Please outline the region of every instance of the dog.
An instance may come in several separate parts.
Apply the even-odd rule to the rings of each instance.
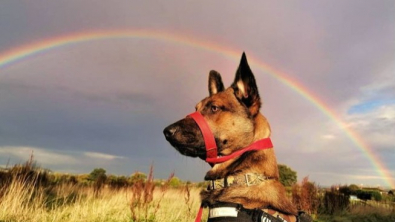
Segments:
[[[163,131],[167,141],[180,153],[187,156],[200,158],[207,161],[212,167],[206,174],[204,179],[210,182],[208,189],[201,192],[202,206],[209,207],[209,222],[220,221],[280,221],[293,222],[298,220],[298,210],[287,197],[285,188],[279,181],[279,173],[275,153],[270,140],[271,129],[267,120],[260,112],[261,102],[255,78],[251,70],[244,51],[236,72],[234,81],[231,86],[225,89],[221,76],[217,71],[210,71],[208,84],[209,96],[198,102],[195,108],[196,112],[168,126]]]

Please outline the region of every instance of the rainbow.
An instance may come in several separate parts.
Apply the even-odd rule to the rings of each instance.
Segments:
[[[34,43],[15,48],[0,54],[0,69],[17,62],[35,55],[57,48],[78,43],[97,40],[108,39],[120,39],[141,38],[174,43],[194,47],[223,55],[232,59],[239,59],[241,50],[235,50],[212,42],[195,39],[189,36],[154,30],[142,30],[115,30],[93,31],[71,34],[47,39]],[[342,121],[340,116],[333,111],[316,96],[305,87],[282,72],[260,61],[249,56],[249,60],[255,67],[277,79],[306,99],[337,124],[346,134],[350,139],[362,152],[377,170],[382,178],[388,186],[394,188],[395,184],[389,170],[386,167],[373,151],[359,135],[353,131]]]

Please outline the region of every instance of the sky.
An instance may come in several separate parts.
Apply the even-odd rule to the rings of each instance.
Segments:
[[[307,176],[318,185],[353,184],[368,186],[395,187],[395,5],[393,1],[267,1],[136,1],[119,0],[98,2],[74,0],[62,1],[19,1],[8,0],[0,2],[0,166],[24,163],[32,153],[39,166],[55,171],[74,174],[89,173],[95,168],[104,168],[108,174],[129,175],[137,171],[148,173],[150,165],[154,166],[154,178],[167,178],[173,171],[181,180],[202,181],[210,166],[201,160],[183,156],[168,144],[162,133],[165,127],[193,112],[196,103],[208,95],[208,72],[213,69],[221,73],[225,86],[231,85],[242,51],[246,52],[256,79],[263,104],[261,111],[269,120],[272,130],[272,139],[278,162],[287,165],[297,172],[299,181]],[[60,39],[69,36],[69,44],[48,46],[52,39]],[[92,33],[123,33],[123,36],[106,35],[96,39]],[[72,41],[72,36],[89,36],[82,41]],[[22,56],[23,49],[31,49],[31,54]],[[129,34],[139,32],[146,35]]]

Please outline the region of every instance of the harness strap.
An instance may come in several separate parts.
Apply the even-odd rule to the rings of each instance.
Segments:
[[[195,222],[201,222],[201,219],[203,211],[203,205],[201,205],[199,209],[198,213],[196,217]]]
[[[261,222],[297,222],[297,217],[292,215],[287,215],[279,212],[272,209],[247,209],[242,206],[243,205],[231,203],[218,203],[213,205],[209,206],[209,215],[208,222],[231,221],[244,221],[248,222],[252,221]],[[201,219],[204,206],[203,207],[203,203],[200,208],[197,216],[195,222],[201,222]]]
[[[263,209],[263,211],[269,214],[278,219],[278,221],[287,222],[296,222],[297,220],[298,219],[294,216],[284,214],[279,212],[272,209]]]
[[[237,208],[233,207],[219,207],[215,208],[210,208],[209,213],[209,218],[226,217],[236,217],[238,216],[238,212]]]

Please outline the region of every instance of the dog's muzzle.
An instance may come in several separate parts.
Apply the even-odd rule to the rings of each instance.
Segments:
[[[214,135],[213,134],[210,129],[208,124],[200,112],[195,112],[188,115],[190,117],[196,122],[200,129],[202,133],[205,144],[206,151],[206,161],[208,162],[207,160],[213,158],[217,158],[217,147]]]
[[[248,146],[236,151],[229,155],[225,156],[218,156],[218,149],[216,143],[215,138],[208,124],[203,116],[199,112],[195,112],[188,115],[190,117],[196,122],[200,129],[204,139],[206,151],[206,159],[205,161],[212,165],[224,162],[231,159],[239,156],[246,152],[250,151],[267,149],[274,148],[270,138],[266,138],[256,141]]]

